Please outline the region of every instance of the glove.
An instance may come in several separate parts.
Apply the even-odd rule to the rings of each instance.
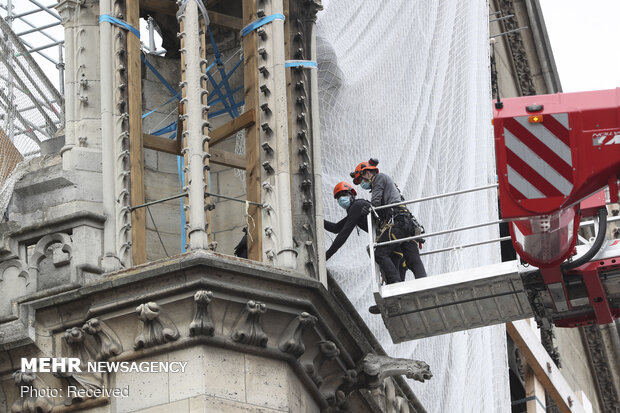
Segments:
[[[371,206],[369,204],[365,204],[361,209],[361,215],[364,216],[368,215],[371,209]]]

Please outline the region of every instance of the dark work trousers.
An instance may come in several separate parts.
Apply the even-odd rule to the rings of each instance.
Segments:
[[[400,271],[395,265],[391,256],[393,251],[400,248],[404,256],[407,268],[413,272],[415,278],[422,278],[427,276],[423,263],[420,258],[418,245],[416,241],[409,241],[398,244],[393,244],[377,247],[375,251],[375,260],[380,267],[384,275],[387,284],[390,284],[402,281]],[[400,239],[413,236],[414,232],[413,224],[410,219],[404,216],[397,216],[394,220],[394,224],[390,231],[385,231],[376,242],[384,242],[391,240]]]

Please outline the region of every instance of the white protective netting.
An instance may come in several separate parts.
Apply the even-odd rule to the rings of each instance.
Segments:
[[[324,11],[319,14],[317,33],[325,209],[326,218],[335,222],[345,215],[333,199],[332,190],[337,181],[350,180],[349,174],[359,162],[375,157],[380,160],[379,169],[393,177],[407,200],[486,185],[496,180],[492,141],[489,62],[488,4],[486,0],[467,2],[455,0],[427,1],[393,0],[389,1],[324,1]],[[410,382],[414,391],[429,412],[508,412],[510,407],[506,351],[506,334],[504,325],[472,330],[394,345],[380,317],[369,314],[368,307],[374,304],[368,257],[365,251],[366,233],[354,233],[343,248],[328,261],[328,267],[390,356],[425,360],[431,367],[434,377],[427,383]],[[497,196],[494,190],[416,204],[410,208],[429,232],[489,221],[497,219]],[[431,276],[499,261],[499,245],[495,244],[423,257],[426,269]],[[495,238],[499,235],[495,226],[428,239],[423,251]],[[369,193],[358,187],[358,195],[368,197]],[[327,233],[327,247],[333,237]]]

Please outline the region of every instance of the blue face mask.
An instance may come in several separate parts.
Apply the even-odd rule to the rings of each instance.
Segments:
[[[352,202],[351,197],[349,196],[342,196],[337,199],[339,206],[340,206],[345,209],[348,209],[350,206]]]
[[[363,189],[367,190],[371,189],[371,183],[368,181],[365,180],[361,182],[360,185]]]

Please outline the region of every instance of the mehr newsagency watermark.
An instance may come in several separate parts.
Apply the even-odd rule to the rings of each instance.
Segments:
[[[184,373],[188,361],[173,361],[169,362],[151,361],[89,361],[84,363],[78,358],[60,358],[43,357],[39,358],[21,358],[21,372],[44,373],[108,373]],[[21,386],[20,391],[22,397],[57,397],[86,398],[109,397],[129,397],[129,387],[119,388],[109,388],[105,386],[90,388],[69,385],[66,390],[66,396],[63,389],[47,387],[43,388],[35,388],[31,386]]]

